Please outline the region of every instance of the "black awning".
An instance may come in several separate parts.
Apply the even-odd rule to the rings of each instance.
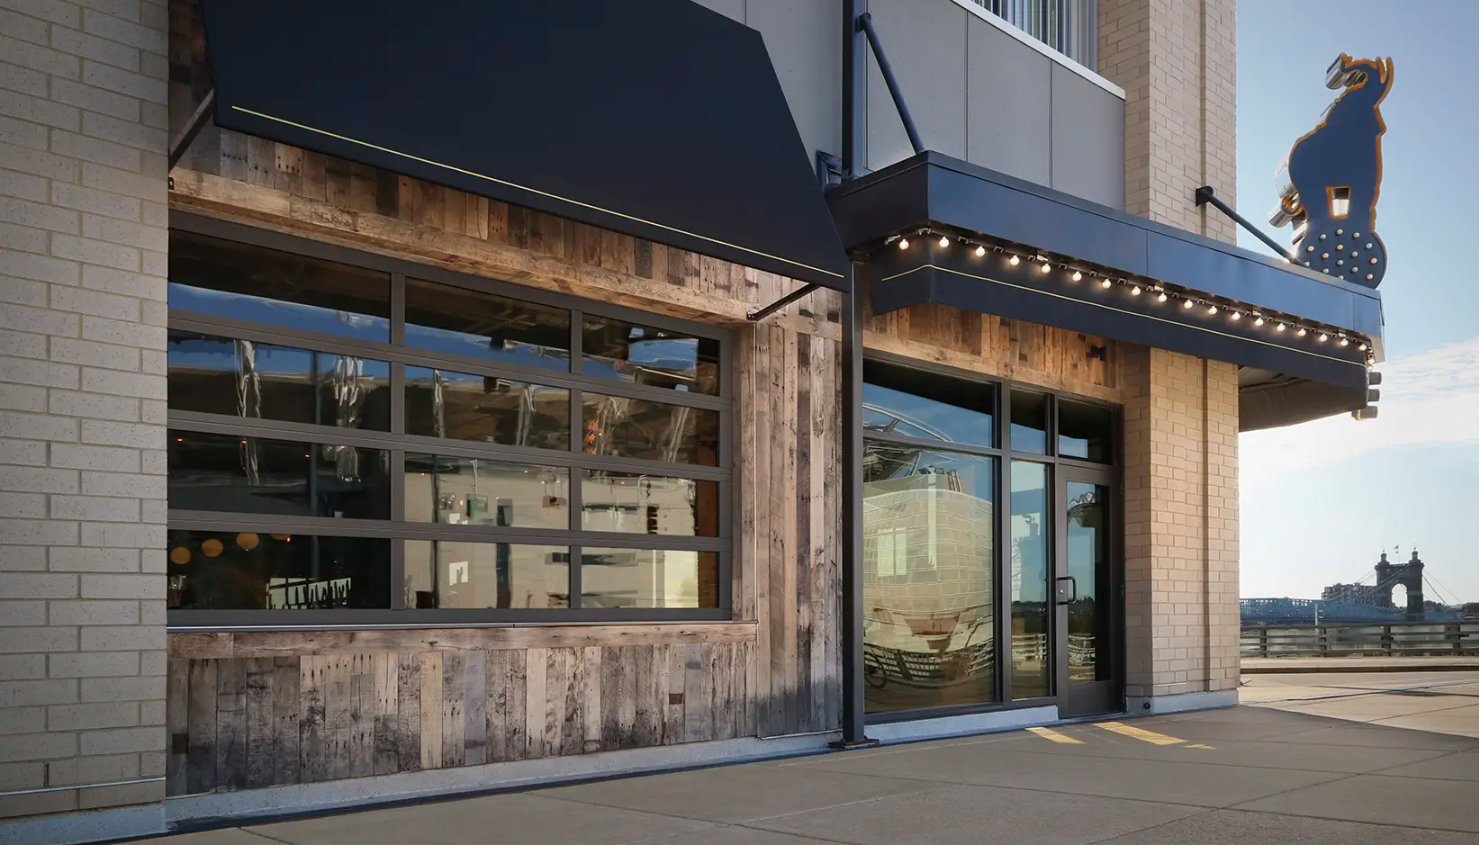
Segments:
[[[1375,291],[1057,192],[929,151],[833,190],[828,196],[845,245],[871,255],[872,303],[875,314],[922,303],[937,303],[1232,363],[1270,373],[1244,422],[1252,427],[1288,424],[1366,406],[1368,353],[1379,354],[1382,332],[1380,296]],[[1297,389],[1300,401],[1282,401],[1274,393]],[[897,249],[899,235],[911,240],[908,249]]]
[[[760,34],[688,0],[442,0],[418,3],[394,0],[202,0],[219,125],[832,288],[846,290],[846,258]]]

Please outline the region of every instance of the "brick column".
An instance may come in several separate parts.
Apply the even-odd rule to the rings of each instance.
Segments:
[[[1237,442],[1238,430],[1237,367],[1144,348],[1127,358],[1124,375],[1134,395],[1126,406],[1126,549],[1127,689],[1132,711],[1145,712],[1236,701],[1239,638]],[[1203,184],[1213,185],[1219,196],[1235,206],[1235,0],[1100,0],[1099,71],[1126,90],[1126,210],[1156,221],[1229,242],[1236,240],[1236,225],[1216,211],[1195,206],[1193,192]],[[1192,694],[1178,702],[1167,697]]]
[[[45,814],[145,805],[112,817],[105,832],[115,837],[157,829],[162,813],[165,736],[165,429],[167,8],[163,0],[0,0],[0,395],[0,820],[0,841],[70,841],[78,816]]]

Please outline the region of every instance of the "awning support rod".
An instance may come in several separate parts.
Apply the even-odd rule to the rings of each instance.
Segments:
[[[1215,196],[1214,189],[1210,186],[1205,185],[1198,188],[1195,193],[1195,201],[1197,206],[1211,204],[1256,237],[1282,257],[1294,263],[1296,258],[1276,241],[1245,219],[1232,208]]]
[[[925,149],[888,60],[884,53],[872,22],[871,13],[864,12],[857,17],[857,25],[866,35],[871,48],[915,153],[921,153]]]
[[[748,321],[757,322],[764,319],[779,310],[818,289],[820,285],[813,283],[808,283],[779,299],[757,310],[748,312],[746,316]]]
[[[215,98],[215,91],[213,87],[200,102],[190,116],[186,124],[170,143],[168,151],[168,169],[173,169],[208,120],[212,112]]]

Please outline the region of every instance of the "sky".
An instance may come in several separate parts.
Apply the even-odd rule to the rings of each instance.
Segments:
[[[1400,546],[1403,561],[1417,548],[1430,576],[1429,599],[1479,602],[1479,380],[1479,290],[1467,260],[1479,244],[1472,205],[1479,188],[1479,100],[1468,59],[1479,23],[1479,0],[1238,0],[1238,210],[1282,243],[1289,243],[1289,230],[1266,225],[1266,213],[1277,203],[1275,173],[1292,142],[1315,126],[1336,93],[1324,87],[1325,70],[1343,51],[1357,58],[1393,57],[1394,83],[1381,109],[1388,130],[1383,139],[1383,178],[1375,222],[1391,263],[1382,285],[1386,346],[1378,419],[1360,423],[1346,416],[1241,436],[1241,594],[1246,597],[1318,597],[1322,587],[1367,576],[1380,553]],[[1253,236],[1241,233],[1241,246],[1268,252]]]

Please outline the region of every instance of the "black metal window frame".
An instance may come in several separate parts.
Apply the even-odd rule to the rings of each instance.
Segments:
[[[1115,492],[1114,536],[1119,539],[1123,508],[1123,408],[1119,404],[1024,382],[1010,380],[879,350],[864,350],[865,360],[923,371],[975,384],[994,391],[993,418],[994,447],[986,447],[863,430],[863,444],[879,442],[995,459],[995,488],[992,574],[996,616],[992,628],[995,639],[995,697],[993,701],[898,710],[865,712],[865,720],[869,725],[1058,705],[1061,691],[1055,689],[1052,695],[1014,700],[1012,696],[1010,558],[1003,540],[1011,535],[1011,462],[1028,461],[1047,466],[1048,507],[1054,508],[1054,491],[1059,467],[1074,467],[1110,472]],[[1102,408],[1111,412],[1111,460],[1107,463],[1059,456],[1058,434],[1059,404],[1062,400]],[[1010,405],[1013,389],[1047,397],[1045,452],[1016,452],[1011,445]],[[1123,553],[1116,539],[1116,554]]]
[[[390,453],[390,520],[268,515],[168,509],[170,530],[269,532],[289,531],[306,535],[384,538],[392,542],[389,609],[170,609],[166,623],[171,630],[512,626],[526,624],[721,621],[732,619],[733,536],[733,342],[728,330],[625,307],[605,304],[211,218],[172,211],[170,229],[387,273],[390,279],[390,341],[383,343],[173,309],[168,311],[168,329],[384,361],[390,364],[390,430],[380,431],[173,410],[167,414],[170,430],[302,441],[386,450]],[[405,607],[406,540],[569,546],[571,603],[580,598],[582,548],[710,552],[717,554],[717,608],[418,609]],[[563,451],[405,434],[406,366],[505,378],[566,389],[570,392],[570,450]],[[406,522],[404,473],[407,453],[484,459],[568,468],[570,530]],[[409,278],[562,309],[570,313],[569,371],[520,366],[405,346],[405,283]],[[582,530],[581,470],[592,469],[718,482],[718,536],[680,536]],[[709,396],[581,374],[584,315],[589,314],[718,341],[719,394]],[[583,392],[587,392],[715,411],[718,417],[718,458],[716,467],[582,453]]]

